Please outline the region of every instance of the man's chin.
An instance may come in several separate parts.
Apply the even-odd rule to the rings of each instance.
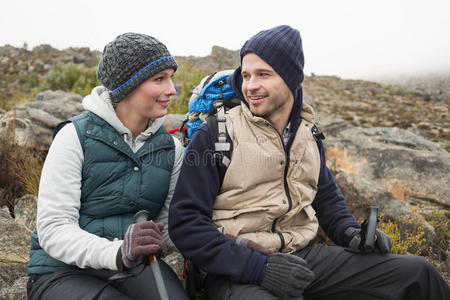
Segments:
[[[250,106],[250,110],[254,116],[260,117],[264,118],[265,116],[266,115],[262,109],[259,109],[259,107]]]

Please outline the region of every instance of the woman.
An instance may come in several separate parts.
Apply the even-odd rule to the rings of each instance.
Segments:
[[[179,141],[168,134],[163,125],[170,98],[177,92],[171,79],[178,66],[163,43],[150,36],[134,33],[124,33],[105,46],[98,68],[97,77],[102,86],[94,88],[91,94],[84,98],[83,105],[88,112],[60,124],[55,131],[56,135],[48,153],[42,172],[38,200],[37,229],[32,235],[30,257],[28,268],[29,282],[27,288],[29,299],[160,299],[151,269],[146,263],[148,257],[168,248],[175,249],[167,233],[167,214],[182,160],[183,150]],[[159,261],[166,289],[171,299],[187,299],[183,289],[175,274],[167,265]],[[150,221],[133,224],[133,217],[140,210],[148,210]]]

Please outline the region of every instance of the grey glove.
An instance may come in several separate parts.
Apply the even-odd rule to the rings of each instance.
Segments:
[[[306,267],[307,262],[298,256],[282,253],[269,255],[260,281],[260,285],[268,290],[280,299],[284,300],[287,299],[303,299],[303,294],[304,290],[314,278],[314,273]]]
[[[370,253],[361,246],[361,229],[357,228],[350,227],[346,229],[344,234],[349,241],[348,248],[350,251],[360,253]],[[391,253],[392,243],[390,237],[380,230],[376,229],[375,236],[375,252],[386,253]]]

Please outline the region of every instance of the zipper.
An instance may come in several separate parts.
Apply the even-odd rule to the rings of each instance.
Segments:
[[[266,122],[269,126],[273,128],[278,135],[280,139],[282,148],[285,153],[285,157],[286,159],[284,166],[284,176],[283,180],[284,182],[284,189],[286,196],[288,200],[288,208],[287,212],[289,212],[292,208],[292,201],[287,180],[287,175],[289,167],[289,161],[290,157],[289,152],[285,150],[285,148],[283,138],[280,133],[276,130],[270,122]],[[278,217],[273,221],[272,225],[272,229],[271,231],[278,234],[280,238],[281,244],[280,250],[282,250],[285,246],[285,242],[284,238],[282,234],[276,231],[276,222],[278,221]]]

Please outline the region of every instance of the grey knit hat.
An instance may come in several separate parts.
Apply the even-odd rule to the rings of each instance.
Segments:
[[[124,33],[105,46],[99,64],[97,72],[97,80],[104,86],[110,90],[111,100],[113,105],[118,103],[143,82],[150,77],[166,69],[171,68],[176,71],[178,67],[173,56],[172,57],[165,45],[155,38],[144,34],[134,33]]]

